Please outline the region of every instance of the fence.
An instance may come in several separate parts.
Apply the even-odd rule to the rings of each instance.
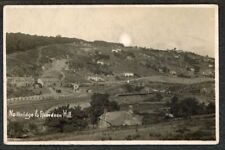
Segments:
[[[69,94],[71,95],[38,95],[32,96],[20,97],[10,98],[6,100],[10,103],[13,102],[30,101],[43,100],[54,99],[58,99],[56,100],[60,99],[64,100],[63,99],[73,98],[77,96],[75,95]]]

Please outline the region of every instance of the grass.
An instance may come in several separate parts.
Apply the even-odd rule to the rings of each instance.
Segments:
[[[48,140],[65,141],[88,140],[215,140],[215,120],[213,116],[200,116],[189,119],[184,119],[176,120],[149,125],[145,126],[131,126],[107,129],[91,129],[84,131],[80,131],[68,133],[62,133],[52,134],[25,139],[24,140],[34,141],[39,140],[44,141]]]

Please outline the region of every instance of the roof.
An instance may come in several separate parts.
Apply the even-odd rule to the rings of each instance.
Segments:
[[[110,126],[114,126],[129,125],[138,125],[142,123],[142,116],[136,115],[128,111],[117,111],[113,112],[107,112],[100,116],[100,123],[103,122],[103,123],[107,123],[109,127]]]

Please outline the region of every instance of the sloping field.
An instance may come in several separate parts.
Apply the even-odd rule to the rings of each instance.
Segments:
[[[182,84],[192,84],[205,82],[214,81],[214,79],[212,78],[202,78],[204,77],[198,78],[181,78],[177,77],[163,76],[147,76],[149,77],[144,77],[136,79],[129,80],[132,81],[137,81],[141,80],[153,82],[171,83]]]
[[[215,140],[215,121],[213,115],[204,115],[202,116],[197,116],[184,121],[184,119],[171,121],[162,123],[155,124],[148,126],[135,127],[129,126],[131,127],[125,127],[110,129],[94,129],[86,131],[79,131],[71,133],[60,133],[49,135],[42,136],[38,136],[34,138],[25,139],[31,141],[44,141],[48,140],[61,141],[70,141],[95,140],[99,141],[104,140]]]

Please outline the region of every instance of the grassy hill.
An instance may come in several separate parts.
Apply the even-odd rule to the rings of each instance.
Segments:
[[[180,50],[169,50],[165,51],[140,47],[125,47],[119,43],[113,43],[102,41],[97,41],[91,42],[73,38],[51,37],[34,36],[17,33],[7,33],[7,76],[42,76],[46,74],[46,70],[54,70],[55,62],[65,60],[65,68],[51,72],[53,77],[57,71],[65,74],[65,80],[72,81],[85,81],[88,76],[99,76],[107,80],[109,78],[113,76],[114,80],[119,80],[124,72],[130,72],[134,73],[135,77],[154,76],[156,75],[169,76],[171,71],[176,72],[177,76],[189,78],[192,77],[202,77],[204,72],[209,74],[207,75],[213,77],[214,67],[214,59],[212,58],[202,56],[189,52],[184,52]],[[27,41],[22,47],[17,46],[17,50],[12,47],[16,45],[23,39],[22,42]],[[40,42],[32,46],[32,42],[38,39]],[[122,50],[117,53],[112,51],[114,49]],[[47,73],[51,75],[51,73]],[[25,37],[27,38],[20,38]]]
[[[70,38],[62,37],[59,35],[55,37],[51,37],[32,35],[20,33],[6,33],[6,40],[7,54],[13,53],[21,51],[26,51],[35,48],[39,46],[42,46],[57,43],[64,43],[79,42],[84,41],[79,39],[74,38]]]

